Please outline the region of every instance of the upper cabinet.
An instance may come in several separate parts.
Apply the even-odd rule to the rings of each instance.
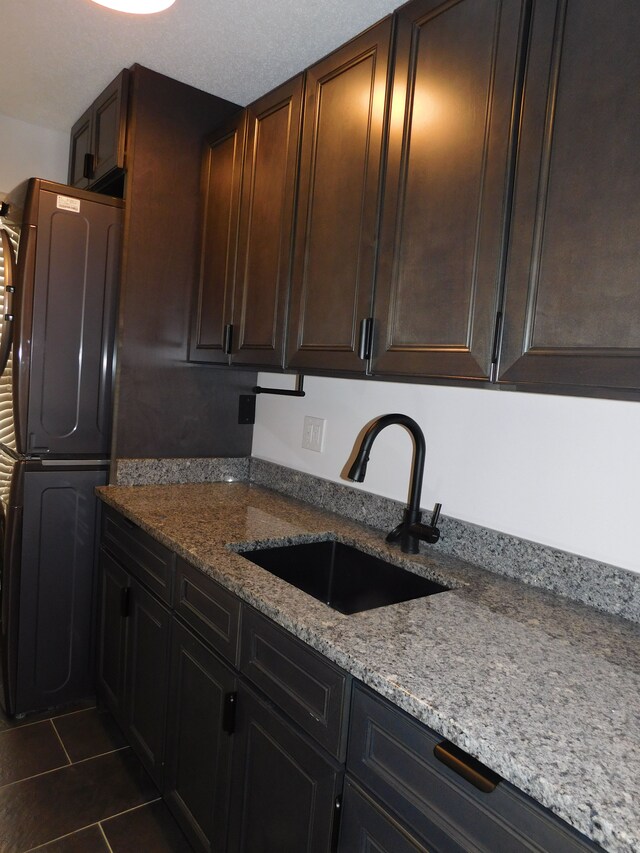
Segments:
[[[190,347],[190,360],[196,361],[282,367],[284,363],[284,348],[302,105],[303,75],[299,75],[251,105],[210,137],[206,146],[203,181],[205,203],[200,276]]]
[[[68,184],[80,188],[99,189],[103,186],[110,185],[112,180],[124,167],[129,75],[127,70],[123,70],[101,94],[91,106],[73,126],[71,134]]]
[[[498,0],[416,0],[398,11],[395,56],[378,273],[376,286],[373,373],[489,380],[491,371],[494,330],[499,309],[503,240],[506,226],[512,146],[517,115],[513,107],[527,7],[526,0],[503,3]]]
[[[638,281],[640,266],[640,156],[640,53],[637,46],[640,29],[640,5],[634,0],[619,0],[615,4],[586,0],[538,0],[534,6],[515,188],[513,221],[506,281],[505,323],[499,379],[526,388],[586,390],[599,395],[624,395],[640,388],[640,292]]]
[[[365,322],[371,313],[380,199],[380,185],[393,19],[387,18],[314,66],[307,71],[290,319],[288,365],[300,369],[363,371],[366,345]]]

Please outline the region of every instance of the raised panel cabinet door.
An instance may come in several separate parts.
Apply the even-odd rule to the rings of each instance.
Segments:
[[[381,808],[347,778],[345,782],[338,849],[338,853],[426,853],[430,850],[436,850],[441,853],[442,848],[428,848],[409,833],[392,815]]]
[[[565,390],[617,396],[633,395],[640,387],[640,294],[638,271],[640,267],[640,157],[640,53],[637,47],[640,30],[640,5],[632,0],[607,4],[592,0],[543,0],[534,4],[514,202],[514,213],[506,281],[505,322],[499,380],[527,388]]]
[[[92,141],[91,151],[93,155],[92,172],[90,182],[91,186],[98,184],[111,173],[117,169],[123,169],[124,165],[126,134],[129,74],[124,68],[93,104]]]
[[[110,555],[101,548],[99,565],[100,569],[100,585],[97,662],[97,688],[98,694],[109,710],[121,725],[125,725],[124,695],[125,685],[126,650],[128,621],[126,615],[127,600],[129,593],[130,576]]]
[[[92,155],[93,108],[89,108],[72,127],[70,139],[69,167],[68,182],[70,186],[82,189],[86,189],[89,185],[91,173],[91,161],[86,159]]]
[[[342,772],[339,766],[313,746],[297,729],[240,682],[238,693],[231,804],[231,822],[228,853],[330,853],[336,816],[335,805],[342,786]]]
[[[170,612],[155,597],[132,578],[127,616],[128,624],[125,700],[126,732],[130,742],[149,774],[161,790],[163,782],[165,726],[169,664],[170,632]]]
[[[401,8],[398,15],[380,256],[376,286],[373,373],[489,380],[491,373],[494,331],[500,304],[505,235],[517,118],[514,106],[524,35],[528,17],[526,0],[504,3],[499,0],[417,0]]]
[[[171,659],[171,670],[166,748],[165,799],[195,849],[203,851],[223,851],[226,844],[233,735],[229,710],[236,683],[234,672],[186,628],[174,620]]]
[[[247,135],[243,168],[240,231],[233,314],[233,346],[232,363],[264,365],[282,367],[284,363],[286,313],[291,269],[293,224],[301,126],[301,113],[304,76],[300,74],[247,108]]]
[[[229,363],[232,344],[231,338],[233,303],[233,290],[236,266],[243,152],[246,124],[246,112],[241,111],[208,139],[205,149],[202,179],[202,193],[204,201],[199,282],[194,308],[189,354],[190,361],[214,363]]]
[[[387,18],[308,70],[306,80],[298,206],[296,227],[288,351],[288,367],[364,372],[366,353],[359,346],[362,321],[370,317],[372,300],[380,205],[380,178],[387,99],[389,60],[392,32],[392,18]]]

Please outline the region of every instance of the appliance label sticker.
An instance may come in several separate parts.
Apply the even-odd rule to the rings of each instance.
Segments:
[[[59,195],[57,197],[57,208],[60,209],[78,213],[80,212],[80,199]]]

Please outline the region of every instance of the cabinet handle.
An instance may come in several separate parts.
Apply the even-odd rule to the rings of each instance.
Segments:
[[[237,692],[230,692],[225,695],[224,699],[222,719],[222,727],[223,731],[230,735],[234,734],[235,730],[235,726],[237,699]]]
[[[333,816],[333,820],[330,849],[331,853],[335,853],[338,849],[338,845],[342,811],[342,798],[339,794],[334,801]]]
[[[367,360],[371,354],[371,347],[373,335],[373,316],[362,320],[360,324],[358,351],[358,357],[362,360]]]
[[[227,324],[224,326],[223,341],[223,349],[224,353],[228,355],[231,354],[232,350],[233,328],[233,324]]]
[[[86,152],[84,156],[83,173],[83,177],[88,180],[92,179],[94,175],[94,154]]]
[[[501,780],[500,776],[453,744],[446,740],[434,747],[434,755],[438,760],[475,787],[484,793],[489,793],[493,791]]]
[[[129,616],[130,608],[130,587],[126,587],[122,589],[121,596],[121,614],[123,618],[127,618]]]

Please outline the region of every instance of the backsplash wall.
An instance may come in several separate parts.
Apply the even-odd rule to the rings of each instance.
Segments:
[[[315,377],[305,377],[305,398],[258,395],[252,455],[337,482],[347,483],[341,476],[362,426],[378,415],[396,411],[411,415],[423,428],[427,443],[427,458],[421,506],[428,508],[440,500],[447,515],[634,571],[640,573],[640,526],[637,522],[639,503],[636,483],[640,482],[640,407],[638,403],[475,389]],[[382,432],[374,444],[365,482],[360,486],[367,491],[406,501],[413,443],[405,429],[393,425]],[[304,415],[327,419],[323,453],[301,448]],[[259,374],[259,383],[266,387],[293,387],[293,377]]]

